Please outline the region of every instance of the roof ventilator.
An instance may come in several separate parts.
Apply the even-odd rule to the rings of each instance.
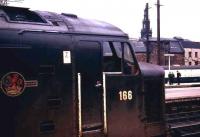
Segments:
[[[78,18],[78,16],[74,14],[62,13],[60,14],[67,17],[76,18]]]

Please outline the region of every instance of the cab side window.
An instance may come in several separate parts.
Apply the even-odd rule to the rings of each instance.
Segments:
[[[104,42],[103,45],[103,56],[104,60],[103,61],[104,67],[103,71],[108,72],[121,72],[125,74],[131,74],[133,69],[134,69],[134,61],[133,57],[129,44],[124,42]]]
[[[131,51],[130,47],[128,43],[123,43],[123,48],[122,46],[123,50],[123,54],[122,52],[123,58],[122,56],[123,69],[123,73],[126,74],[135,74],[136,67],[135,69],[135,67],[136,65],[134,61],[133,55]]]
[[[104,42],[103,45],[103,56],[105,57],[109,57],[113,56],[113,55],[109,42]]]
[[[115,53],[116,51],[116,56],[121,59],[122,57],[122,44],[119,42],[114,42],[112,43],[113,45]]]
[[[104,42],[103,45],[103,67],[104,65],[103,71],[108,72],[121,72],[126,75],[133,74],[135,75],[139,73],[139,70],[136,63],[134,61],[134,57],[131,49],[129,44],[125,42]]]
[[[134,63],[133,57],[129,46],[127,43],[124,43],[124,60],[129,62],[130,63]]]
[[[119,72],[123,71],[121,69],[121,59],[122,55],[121,48],[121,43],[119,42],[104,42],[103,45],[103,71],[108,72]]]

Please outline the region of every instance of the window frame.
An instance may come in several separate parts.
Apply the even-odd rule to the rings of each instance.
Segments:
[[[198,52],[195,52],[195,57],[198,58]]]
[[[118,59],[122,60],[121,61],[120,68],[120,72],[123,72],[121,73],[126,74],[125,72],[125,68],[126,66],[130,66],[130,67],[135,65],[138,66],[135,55],[134,56],[134,52],[129,42],[128,41],[103,41],[103,53],[103,57],[107,57],[106,54],[104,53],[104,49],[106,45],[104,45],[104,43],[107,43],[108,42],[112,53],[111,52],[111,56],[107,56],[111,58],[113,58],[111,57]],[[128,53],[129,51],[129,55],[127,56],[131,59],[127,59],[126,57],[126,54],[124,53]],[[118,46],[120,46],[121,49],[119,50],[117,47]],[[121,50],[121,52],[117,52],[117,50],[119,51]],[[126,48],[128,52],[125,51]],[[125,64],[129,64],[130,65],[125,65]],[[103,62],[103,64],[105,63],[107,62]]]
[[[192,57],[192,52],[190,50],[188,53],[188,57]]]
[[[126,47],[128,47],[130,53],[128,54],[132,57],[129,57],[133,59],[132,60],[131,62],[128,58],[127,60],[125,56],[127,54],[124,54],[123,59],[127,62],[131,64],[134,64],[135,63],[133,51],[132,53],[131,48],[130,44],[129,44],[126,42],[125,42],[121,44],[123,44],[123,52],[125,52],[125,44],[128,45]]]

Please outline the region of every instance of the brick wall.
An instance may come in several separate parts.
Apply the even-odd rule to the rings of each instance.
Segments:
[[[142,53],[136,53],[136,57],[139,62],[146,62],[146,54]]]
[[[180,54],[174,54],[174,56],[170,58],[171,65],[184,65],[184,53],[182,54],[178,53]],[[158,48],[157,49],[156,43],[152,43],[154,44],[151,44],[151,52],[152,50],[150,57],[150,63],[154,64],[158,64],[158,56],[157,52]],[[165,52],[164,49],[161,48],[160,58],[161,64],[162,65],[168,65],[168,57],[166,57],[164,56]],[[136,53],[136,57],[139,62],[146,62],[146,53]]]

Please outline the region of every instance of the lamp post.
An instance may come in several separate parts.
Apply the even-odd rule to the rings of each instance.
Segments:
[[[170,73],[170,65],[171,67],[170,57],[174,56],[174,54],[165,54],[163,55],[168,57],[168,69]]]
[[[160,54],[160,0],[157,0],[157,5],[156,3],[157,7],[157,40],[158,52],[157,50],[158,54],[157,52],[158,58],[158,65],[161,65]]]

